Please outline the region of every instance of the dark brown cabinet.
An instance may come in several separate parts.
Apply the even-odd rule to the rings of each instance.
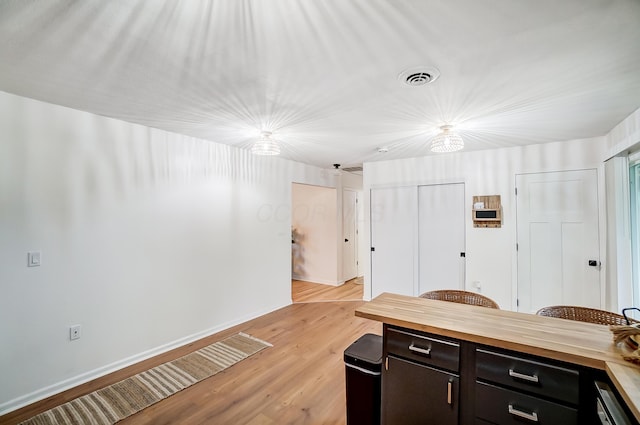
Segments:
[[[525,354],[385,324],[383,335],[384,344],[382,382],[382,425],[404,425],[421,424],[425,425],[474,424],[494,425],[513,424],[585,425],[597,423],[595,392],[593,386],[594,379],[606,379],[601,371]]]
[[[386,356],[382,382],[382,423],[388,425],[395,424],[411,425],[416,424],[453,425],[459,423],[460,390],[458,370],[459,366],[459,343],[430,337],[397,329],[387,329],[385,336]]]
[[[383,424],[428,424],[449,425],[458,424],[459,388],[459,377],[455,375],[415,363],[389,356],[388,361],[388,368],[382,389],[384,402],[382,408]]]
[[[580,370],[561,367],[544,362],[535,361],[521,356],[508,355],[490,350],[476,349],[476,417],[497,424],[519,424],[523,422],[571,425],[578,424],[578,413],[580,378]]]
[[[539,362],[523,356],[508,355],[491,350],[477,348],[476,353],[476,363],[477,379],[483,381],[553,399],[575,405],[579,403],[579,387],[580,373],[578,369],[557,366],[546,362]]]
[[[493,424],[520,424],[524,423],[539,424],[552,424],[573,425],[578,424],[578,412],[576,406],[572,407],[549,401],[536,397],[530,396],[520,392],[484,383],[477,383],[476,392],[476,417]]]

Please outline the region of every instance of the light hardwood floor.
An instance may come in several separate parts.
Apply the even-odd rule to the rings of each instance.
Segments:
[[[363,286],[362,277],[352,279],[339,286],[335,286],[296,280],[292,280],[292,299],[294,303],[333,301],[359,301],[363,299]]]
[[[234,333],[241,331],[270,342],[273,346],[124,420],[118,424],[251,424],[344,424],[346,420],[345,411],[345,377],[343,352],[355,339],[366,333],[382,334],[381,323],[355,317],[353,310],[364,302],[341,301],[294,304],[188,345],[145,361],[11,413],[0,418],[1,424],[15,424],[40,412],[77,397],[198,349]]]

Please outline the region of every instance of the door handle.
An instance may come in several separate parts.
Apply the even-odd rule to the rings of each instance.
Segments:
[[[517,372],[512,369],[509,369],[509,373],[508,371],[510,377],[528,381],[534,383],[538,383],[539,381],[538,375],[528,375],[520,373]]]
[[[527,413],[515,408],[512,404],[508,404],[508,413],[515,416],[526,419],[533,422],[538,422],[538,417],[536,412]]]
[[[407,348],[411,351],[413,351],[423,355],[430,356],[431,348],[422,348],[414,345],[414,343],[410,343],[412,344]]]
[[[600,266],[600,262],[596,260],[589,260],[588,263],[588,265],[592,267],[596,267]]]
[[[345,240],[343,241],[348,242],[349,240],[345,238]]]

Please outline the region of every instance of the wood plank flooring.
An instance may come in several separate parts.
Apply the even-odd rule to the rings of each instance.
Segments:
[[[344,424],[346,420],[345,387],[343,352],[356,339],[364,333],[382,334],[382,325],[377,322],[355,317],[354,310],[364,302],[342,302],[295,303],[294,304],[188,345],[137,364],[1,417],[0,423],[9,425],[17,423],[47,409],[198,349],[234,333],[242,331],[269,342],[275,345],[263,351],[120,422],[124,425],[141,424],[231,424],[235,425],[286,424]]]
[[[294,303],[334,301],[359,301],[363,299],[363,286],[362,277],[352,279],[339,286],[335,286],[296,280],[292,280],[292,299]]]

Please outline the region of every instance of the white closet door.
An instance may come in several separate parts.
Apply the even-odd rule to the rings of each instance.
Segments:
[[[387,292],[405,295],[416,295],[415,273],[414,269],[416,265],[415,257],[417,241],[416,234],[417,208],[417,187],[412,187],[371,189],[371,279],[372,297]]]
[[[465,224],[464,183],[418,186],[419,222],[419,290],[417,295],[428,291],[440,289],[465,289],[465,260],[464,256],[465,248]]]
[[[601,289],[600,285],[597,174],[595,169],[574,171],[516,175],[517,197],[518,277],[518,310],[532,313],[545,306],[565,304],[600,308]]]

